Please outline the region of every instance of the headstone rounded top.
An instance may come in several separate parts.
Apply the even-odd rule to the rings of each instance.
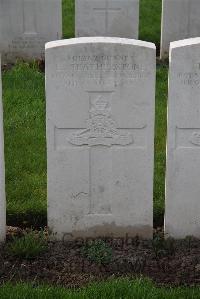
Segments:
[[[157,49],[156,48],[155,44],[148,42],[139,40],[123,38],[113,37],[82,37],[78,38],[74,38],[70,39],[60,40],[53,41],[46,43],[45,48],[46,50],[52,48],[65,46],[77,44],[81,44],[100,43],[119,44],[128,45],[132,45],[141,47],[145,47],[153,49]]]
[[[200,37],[195,37],[197,38],[182,39],[184,40],[175,41],[170,43],[170,49],[183,47],[188,46],[199,44],[200,44]]]

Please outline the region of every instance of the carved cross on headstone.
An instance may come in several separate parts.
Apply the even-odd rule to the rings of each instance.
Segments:
[[[90,201],[89,214],[112,214],[111,206],[109,200],[112,196],[112,187],[110,183],[112,176],[112,170],[113,166],[112,163],[113,147],[121,150],[122,147],[129,146],[138,146],[135,142],[132,132],[136,133],[136,131],[144,131],[146,127],[145,125],[139,128],[119,128],[112,114],[111,101],[114,91],[109,91],[97,92],[89,91],[89,117],[86,121],[86,128],[67,129],[61,128],[55,128],[55,144],[58,151],[70,146],[89,146],[89,195]],[[60,141],[63,142],[63,138],[66,141],[65,145],[60,145]]]
[[[111,115],[110,98],[112,92],[107,93],[90,93],[90,103],[89,118],[87,121],[87,128],[76,132],[71,135],[69,139],[69,142],[74,145],[81,146],[86,145],[90,146],[90,176],[89,174],[90,182],[90,209],[89,214],[111,214],[111,208],[108,199],[112,197],[112,192],[109,178],[112,178],[112,150],[108,148],[114,145],[118,145],[125,146],[133,143],[133,136],[128,132],[120,133],[117,128],[114,120]]]
[[[94,11],[98,12],[102,12],[104,13],[105,21],[105,34],[108,34],[109,32],[108,27],[109,29],[109,13],[118,12],[122,9],[120,8],[114,7],[110,7],[109,2],[110,1],[106,0],[105,7],[101,7],[93,8]]]

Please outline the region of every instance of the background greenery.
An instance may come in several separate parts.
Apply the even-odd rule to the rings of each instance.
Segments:
[[[3,72],[3,93],[4,115],[5,137],[6,177],[7,206],[8,224],[19,225],[27,225],[40,226],[46,224],[46,147],[45,124],[45,105],[44,74],[39,68],[36,63],[17,63],[14,67],[9,70]],[[156,110],[156,128],[155,151],[155,169],[154,192],[154,216],[155,224],[161,224],[163,220],[164,206],[164,183],[165,161],[166,116],[167,82],[167,65],[159,63],[157,67]],[[140,38],[144,40],[155,42],[159,49],[160,31],[161,7],[161,0],[140,0]],[[74,36],[74,0],[63,0],[63,28],[64,36],[68,38]]]

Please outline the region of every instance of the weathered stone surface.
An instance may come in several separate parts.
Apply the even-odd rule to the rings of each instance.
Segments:
[[[14,62],[17,58],[28,59],[44,59],[45,43],[49,41],[60,39],[62,35],[62,13],[61,0],[0,0],[0,51],[2,54],[2,60],[5,62]]]
[[[195,38],[171,43],[169,83],[168,120],[167,162],[166,191],[165,230],[166,236],[171,236],[177,238],[183,238],[189,235],[200,237],[200,202],[199,198],[200,194],[200,185],[199,181],[200,175],[200,54],[200,38]]]
[[[48,185],[48,226],[56,235],[57,239],[82,236],[125,236],[126,232],[130,236],[138,235],[149,238],[152,236],[153,209],[153,168],[154,136],[155,61],[156,57],[154,44],[128,39],[95,37],[97,38],[78,38],[69,40],[57,41],[46,44],[46,85],[47,119]]]
[[[121,37],[138,39],[139,15],[139,0],[75,0],[75,25],[76,37],[101,36]]]
[[[161,45],[161,57],[164,58],[168,56],[170,43],[171,42],[193,37],[196,37],[200,35],[200,21],[199,17],[200,13],[200,0],[163,0],[162,17],[162,22]]]
[[[4,143],[3,124],[3,116],[2,97],[2,91],[1,72],[1,55],[0,57],[0,242],[4,241],[5,240],[6,230],[6,208],[5,189],[5,175],[4,156]]]

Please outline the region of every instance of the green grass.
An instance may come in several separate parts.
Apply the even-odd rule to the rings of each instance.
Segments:
[[[75,21],[74,17],[75,11],[75,0],[62,0],[63,4],[63,37],[66,38],[73,38],[74,36],[74,27]]]
[[[160,38],[161,16],[161,12],[162,0],[140,0],[140,23],[139,38],[142,40],[153,42],[157,44],[158,46],[160,43]],[[63,34],[64,38],[70,38],[74,37],[74,23],[75,25],[74,16],[74,11],[75,9],[74,4],[74,0],[63,0]]]
[[[118,280],[113,280],[102,283],[95,283],[86,288],[83,288],[79,290],[67,290],[63,288],[44,286],[33,287],[32,285],[28,284],[17,284],[15,287],[11,284],[6,284],[0,288],[0,298],[3,299],[70,299],[107,299],[105,298],[114,299],[182,299],[200,299],[200,288],[157,288],[153,283],[148,280],[140,279],[133,281],[126,279],[116,279]]]
[[[159,47],[160,43],[160,39],[161,21],[161,16],[162,0],[140,0],[140,21],[139,28],[140,26],[139,34],[139,38],[142,40],[149,41],[154,43]]]
[[[16,220],[19,216],[19,222],[32,219],[32,224],[38,220],[33,218],[37,216],[40,220],[44,218],[46,214],[46,159],[45,114],[44,74],[40,73],[35,65],[30,66],[27,64],[18,64],[10,71],[3,73],[3,101],[4,109],[5,143],[6,177],[7,208],[8,214],[8,224],[10,219]]]
[[[168,69],[166,65],[161,64],[157,66],[157,75],[156,94],[156,98],[155,121],[155,158],[154,169],[155,167],[154,176],[154,224],[158,225],[162,224],[163,220],[164,210],[165,188],[165,172],[166,150],[166,140],[167,120],[166,122],[167,114],[167,105],[168,73]]]
[[[39,255],[47,250],[47,238],[44,231],[37,232],[32,230],[28,231],[25,231],[21,237],[17,236],[13,236],[12,240],[7,243],[6,246],[6,252],[10,255],[14,257],[16,257],[24,259],[33,259],[39,256]]]

